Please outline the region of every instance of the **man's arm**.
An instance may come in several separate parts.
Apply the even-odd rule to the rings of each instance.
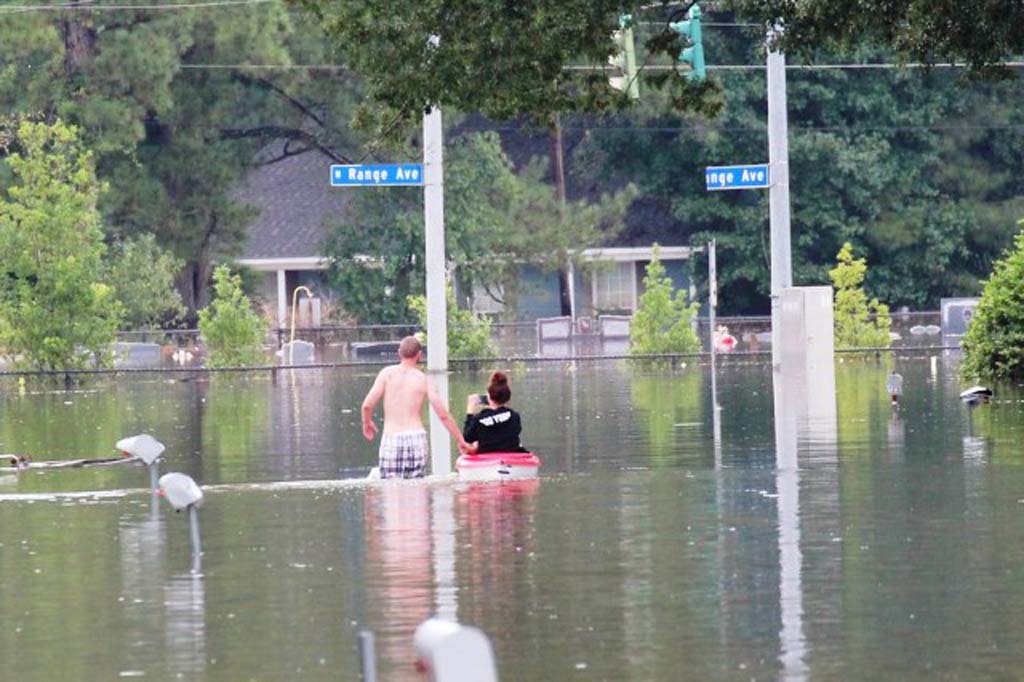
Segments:
[[[427,381],[427,396],[430,403],[435,412],[446,429],[456,440],[460,451],[466,450],[467,444],[458,426],[450,414],[446,405],[431,383],[429,379]]]
[[[385,375],[387,368],[380,370],[377,376],[372,387],[365,397],[361,407],[363,435],[368,440],[372,441],[376,435],[378,428],[371,418],[376,406],[384,395]]]

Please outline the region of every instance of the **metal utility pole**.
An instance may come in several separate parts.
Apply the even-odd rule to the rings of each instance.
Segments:
[[[716,329],[717,289],[717,274],[716,241],[713,239],[707,243],[708,267],[709,305],[709,331],[712,378],[713,409],[717,411],[716,358],[715,333]]]
[[[435,105],[423,116],[424,184],[425,256],[428,349],[427,358],[428,373],[444,403],[448,404],[448,384],[447,380],[448,360],[446,294],[445,282],[446,278],[443,181],[443,136],[441,110]],[[445,475],[451,472],[451,453],[449,435],[434,412],[430,409],[430,427],[431,472],[436,475]]]

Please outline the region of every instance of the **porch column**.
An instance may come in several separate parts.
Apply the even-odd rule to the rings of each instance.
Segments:
[[[568,263],[568,289],[570,304],[570,318],[574,324],[577,316],[575,285],[575,275],[573,261],[570,259]]]
[[[277,325],[278,329],[284,328],[287,323],[287,299],[286,270],[277,270]]]

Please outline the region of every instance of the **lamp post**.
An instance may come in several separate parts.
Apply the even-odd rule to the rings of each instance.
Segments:
[[[313,298],[313,293],[309,288],[299,285],[293,292],[291,314],[291,326],[289,344],[289,365],[293,364],[295,334],[296,326],[296,310],[298,294],[300,290],[305,291],[308,298]]]

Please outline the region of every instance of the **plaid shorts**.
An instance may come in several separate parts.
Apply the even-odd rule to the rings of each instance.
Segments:
[[[427,433],[424,429],[394,433],[383,433],[379,453],[379,469],[381,478],[416,478],[424,476],[428,449]]]

